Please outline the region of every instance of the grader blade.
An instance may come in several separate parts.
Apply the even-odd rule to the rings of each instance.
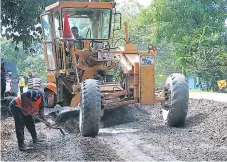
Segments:
[[[71,110],[63,111],[56,117],[55,121],[55,125],[58,125],[59,126],[65,123],[66,123],[66,121],[71,119],[78,120],[79,122],[79,117],[80,109],[74,109],[76,110],[69,109]]]

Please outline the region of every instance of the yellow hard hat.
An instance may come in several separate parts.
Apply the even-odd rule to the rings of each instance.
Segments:
[[[56,84],[52,83],[47,83],[46,85],[46,89],[47,88],[55,93],[56,93],[57,88],[56,90]]]

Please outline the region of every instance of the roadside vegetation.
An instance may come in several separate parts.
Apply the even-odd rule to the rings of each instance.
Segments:
[[[146,50],[148,44],[153,44],[157,46],[156,69],[156,86],[161,87],[165,81],[168,75],[174,72],[179,72],[189,76],[197,77],[200,72],[201,79],[206,85],[208,90],[218,91],[216,80],[227,79],[227,25],[226,21],[227,15],[227,0],[208,0],[204,1],[200,0],[191,1],[169,0],[153,0],[150,6],[145,8],[140,5],[134,0],[129,0],[121,4],[117,4],[117,11],[122,13],[123,18],[122,22],[127,21],[129,25],[130,37],[130,42],[138,44],[138,50]],[[3,37],[1,41],[2,53],[2,57],[7,61],[16,63],[18,73],[22,72],[27,74],[28,70],[45,78],[46,72],[45,67],[45,63],[42,51],[41,38],[41,29],[39,25],[40,21],[39,16],[42,12],[45,6],[57,1],[58,0],[42,0],[38,1],[32,0],[2,0],[2,19]],[[124,38],[124,29],[114,33],[114,38]],[[124,40],[122,39],[116,42],[116,46],[124,46]]]

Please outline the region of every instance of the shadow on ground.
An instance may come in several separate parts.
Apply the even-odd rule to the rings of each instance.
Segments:
[[[190,116],[186,119],[185,128],[192,128],[199,125],[204,122],[204,121],[208,116],[210,114],[204,113],[200,113],[192,116]]]
[[[147,112],[146,112],[138,107],[139,106],[122,106],[115,108],[111,109],[107,109],[104,111],[104,115],[101,119],[102,126],[105,128],[112,127],[117,125],[126,124],[131,122],[135,122],[139,120],[144,114],[147,114]]]

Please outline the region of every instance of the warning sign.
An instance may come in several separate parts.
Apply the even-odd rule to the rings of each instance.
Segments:
[[[217,82],[219,89],[225,88],[227,85],[227,81],[225,80],[221,80],[217,81]]]

